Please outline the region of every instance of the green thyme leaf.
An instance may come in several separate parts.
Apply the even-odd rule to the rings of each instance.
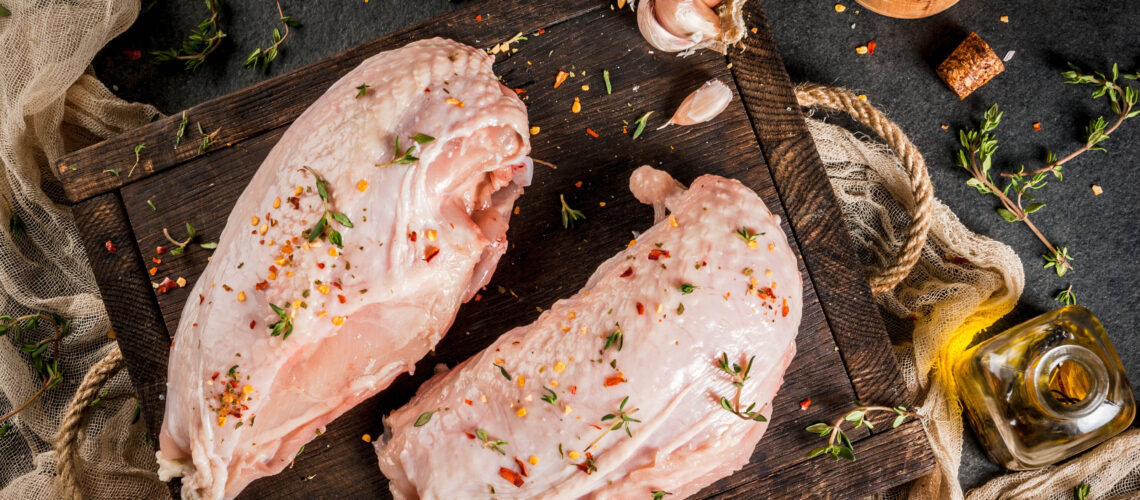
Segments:
[[[641,135],[645,128],[649,117],[654,111],[649,111],[640,117],[635,121],[636,127],[632,137],[634,141]]]
[[[437,408],[436,410],[425,412],[419,415],[419,416],[414,423],[414,427],[421,427],[427,424],[431,419],[434,414],[439,411]]]

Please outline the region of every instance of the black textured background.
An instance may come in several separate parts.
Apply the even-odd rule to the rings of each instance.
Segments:
[[[1140,72],[1140,4],[1132,0],[1043,1],[1037,0],[984,1],[964,0],[944,13],[922,20],[898,20],[875,15],[850,0],[841,0],[848,10],[837,14],[834,0],[768,0],[763,3],[792,80],[839,85],[861,92],[902,127],[926,158],[937,194],[969,228],[1011,245],[1022,258],[1027,278],[1021,304],[1000,324],[1011,325],[1057,306],[1050,297],[1071,283],[1080,302],[1101,318],[1130,374],[1140,373],[1140,341],[1134,333],[1140,322],[1140,260],[1136,256],[1140,241],[1136,208],[1140,203],[1140,117],[1126,123],[1107,142],[1108,153],[1091,152],[1068,164],[1064,183],[1051,182],[1039,195],[1048,206],[1033,216],[1036,223],[1055,244],[1069,246],[1076,270],[1062,278],[1040,267],[1043,248],[1024,226],[1004,222],[993,211],[997,203],[965,185],[966,173],[953,165],[957,128],[972,126],[987,106],[996,101],[1006,113],[997,134],[1001,145],[995,163],[998,169],[1039,168],[1047,148],[1062,155],[1082,145],[1084,127],[1090,118],[1109,113],[1106,100],[1091,100],[1088,88],[1065,85],[1059,75],[1068,60],[1103,72],[1119,61],[1122,71]],[[154,104],[166,114],[262,81],[266,76],[240,66],[251,50],[268,45],[278,17],[273,1],[232,2],[223,9],[223,28],[230,36],[197,72],[184,72],[178,64],[153,65],[145,52],[177,45],[207,12],[201,1],[143,1],[144,11],[131,29],[110,44],[94,61],[95,71],[120,97]],[[292,32],[268,74],[280,74],[457,7],[446,0],[284,0],[281,7],[305,26]],[[939,81],[933,69],[969,31],[978,32],[1001,57],[1015,50],[1005,72],[962,102]],[[967,440],[960,477],[965,488],[975,486],[1000,471],[982,455],[972,437]],[[857,55],[854,47],[876,40],[874,55]],[[142,50],[144,59],[131,62],[126,51]],[[1102,185],[1105,194],[1094,197],[1089,186]],[[1042,131],[1033,131],[1032,123],[1041,122]]]

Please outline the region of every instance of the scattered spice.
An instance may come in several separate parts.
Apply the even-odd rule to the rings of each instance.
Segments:
[[[595,138],[599,137],[598,133],[594,131],[590,128],[586,128],[586,130],[587,134]]]
[[[155,286],[155,292],[160,295],[168,292],[173,289],[177,288],[178,286],[177,282],[173,281],[168,277],[164,277],[162,281]]]
[[[801,410],[804,411],[808,410],[810,408],[812,401],[810,397],[808,397],[801,401],[799,405]]]
[[[835,3],[834,8],[835,12],[840,13],[844,12],[846,10],[846,6],[840,3]]]
[[[117,248],[115,244],[110,240],[105,241],[105,247],[108,252],[113,254],[117,252]]]
[[[575,97],[571,108],[572,113],[576,113],[574,114],[580,113],[581,109],[581,105],[580,101],[578,97]]]
[[[518,473],[514,471],[504,467],[500,467],[499,472],[500,477],[510,482],[517,487],[521,487],[524,483],[523,479]]]
[[[569,73],[560,70],[556,76],[555,81],[553,87],[557,88],[569,77]]]

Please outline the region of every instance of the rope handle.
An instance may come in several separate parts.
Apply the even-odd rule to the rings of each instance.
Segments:
[[[868,102],[859,98],[851,92],[840,88],[809,83],[798,85],[794,90],[800,107],[819,108],[844,112],[876,133],[899,158],[910,179],[911,188],[915,203],[905,243],[894,264],[869,278],[873,295],[878,296],[894,289],[910,272],[919,259],[927,238],[931,222],[930,218],[933,205],[933,189],[924,159],[919,151],[909,140],[899,127]]]
[[[55,450],[57,461],[57,474],[62,486],[64,497],[69,500],[82,498],[81,477],[82,479],[81,460],[79,456],[80,441],[79,437],[85,428],[87,412],[91,403],[98,395],[103,386],[116,374],[126,366],[117,342],[109,353],[89,369],[66,409],[55,439]]]

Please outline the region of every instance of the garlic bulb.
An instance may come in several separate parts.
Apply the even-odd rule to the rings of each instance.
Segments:
[[[685,98],[670,120],[657,129],[664,128],[671,124],[686,126],[704,122],[712,119],[724,110],[732,99],[733,95],[729,87],[716,78],[705,83]]]
[[[640,0],[637,11],[639,29],[650,45],[662,51],[690,53],[698,48],[711,48],[724,54],[727,47],[739,41],[745,33],[742,17],[742,7],[746,0],[663,0]]]

